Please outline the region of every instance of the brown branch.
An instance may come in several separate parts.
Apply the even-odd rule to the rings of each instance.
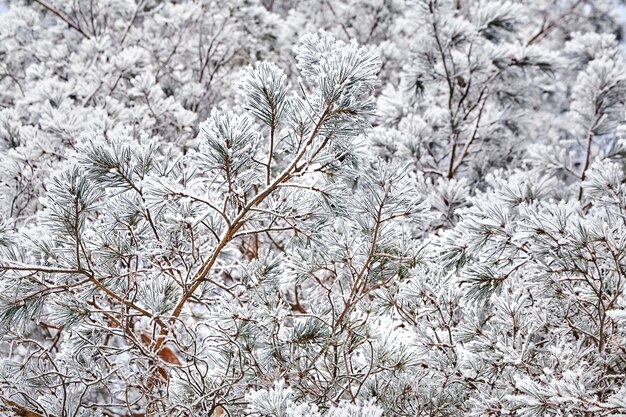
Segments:
[[[44,415],[38,413],[30,410],[24,406],[21,405],[11,400],[4,397],[5,396],[0,396],[0,402],[4,403],[4,407],[0,406],[0,411],[9,411],[14,412],[16,416],[21,417],[44,417]],[[47,413],[46,417],[56,417]]]
[[[72,28],[79,32],[82,36],[88,39],[91,39],[87,33],[83,31],[81,27],[64,16],[57,10],[51,7],[43,2],[39,0],[34,0],[34,2],[38,4],[58,17]]]
[[[304,145],[296,155],[288,167],[270,184],[262,191],[253,198],[249,203],[245,205],[226,231],[211,255],[207,261],[202,265],[195,275],[188,291],[184,292],[181,298],[175,307],[171,315],[170,322],[173,323],[177,320],[188,300],[206,279],[222,251],[233,238],[245,222],[245,218],[250,211],[261,203],[275,190],[283,183],[290,179],[295,168],[317,136],[324,123],[331,112],[332,103],[328,102],[325,108]],[[168,326],[162,326],[162,330],[157,338],[153,351],[158,351],[165,341],[165,337],[169,331]]]
[[[586,178],[587,171],[589,167],[591,158],[591,149],[593,141],[593,129],[589,129],[586,140],[586,152],[584,164],[580,176],[580,182],[578,194],[578,201],[581,201],[583,196],[583,183]]]

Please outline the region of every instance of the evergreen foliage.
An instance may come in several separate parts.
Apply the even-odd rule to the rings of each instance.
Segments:
[[[31,417],[246,416],[296,417],[467,416],[626,416],[626,77],[618,4],[612,0],[516,1],[486,0],[215,0],[12,0],[0,19],[0,317],[0,415]]]

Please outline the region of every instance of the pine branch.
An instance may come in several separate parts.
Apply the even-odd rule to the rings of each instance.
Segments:
[[[81,27],[64,16],[57,10],[48,5],[40,0],[33,0],[33,1],[52,13],[58,17],[63,21],[69,26],[78,32],[87,39],[91,39],[89,35],[85,32],[83,30]]]

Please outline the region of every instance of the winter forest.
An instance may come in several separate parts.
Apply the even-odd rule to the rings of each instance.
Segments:
[[[617,0],[9,0],[0,5],[0,417],[225,417],[626,416],[626,74],[623,5]]]

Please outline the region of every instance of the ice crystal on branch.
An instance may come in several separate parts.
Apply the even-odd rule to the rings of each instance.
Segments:
[[[286,417],[570,415],[625,415],[626,233],[626,86],[617,1],[387,0],[216,0],[34,0],[13,0],[0,15],[0,305],[0,414],[36,417],[103,416],[282,416]]]

